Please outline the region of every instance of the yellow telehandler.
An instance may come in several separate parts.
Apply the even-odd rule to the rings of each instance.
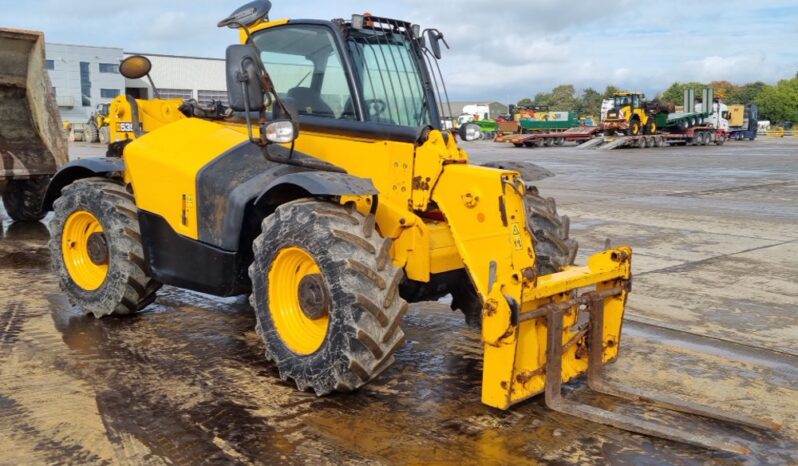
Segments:
[[[75,306],[97,317],[136,312],[151,303],[162,283],[221,296],[249,294],[267,359],[274,362],[282,378],[319,395],[357,389],[388,368],[405,339],[400,323],[409,303],[454,296],[452,306],[463,311],[470,324],[480,327],[484,348],[482,402],[502,410],[542,392],[551,408],[625,429],[707,447],[742,452],[740,445],[574,402],[561,396],[560,385],[587,372],[592,388],[635,400],[646,398],[678,409],[755,426],[770,425],[759,420],[713,412],[700,406],[609,386],[601,379],[601,367],[618,356],[624,308],[631,283],[631,248],[622,246],[593,254],[584,266],[572,266],[577,244],[568,237],[569,223],[531,184],[539,172],[521,165],[474,166],[456,140],[478,139],[479,127],[466,124],[456,132],[442,129],[442,78],[437,66],[444,34],[403,21],[358,14],[347,20],[269,20],[270,1],[257,1],[244,6],[218,24],[239,30],[241,42],[226,49],[229,109],[199,108],[195,103],[154,99],[144,106],[134,99],[121,99],[109,118],[130,118],[132,137],[117,135],[106,158],[77,160],[59,171],[50,186],[45,204],[53,209],[51,255],[64,292]],[[122,62],[120,70],[130,80],[149,75],[150,62],[137,55]]]

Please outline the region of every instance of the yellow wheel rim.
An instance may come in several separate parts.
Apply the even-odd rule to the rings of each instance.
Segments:
[[[320,274],[320,269],[311,255],[301,248],[295,247],[289,247],[280,251],[274,261],[269,271],[269,311],[279,335],[288,348],[295,353],[302,355],[308,355],[313,353],[321,347],[326,337],[330,320],[328,311],[316,319],[310,318],[303,310],[300,303],[300,283],[303,278],[310,275]]]
[[[63,259],[70,277],[80,287],[88,291],[97,290],[103,283],[108,273],[108,263],[97,264],[90,258],[88,246],[90,236],[95,233],[104,233],[103,227],[97,218],[91,213],[84,211],[76,211],[69,216],[65,223],[62,236],[62,243]]]

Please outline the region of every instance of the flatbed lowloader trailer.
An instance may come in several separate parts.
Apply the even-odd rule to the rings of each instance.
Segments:
[[[518,134],[500,135],[495,140],[496,142],[511,143],[517,147],[536,147],[562,145],[566,142],[574,142],[581,144],[595,137],[600,130],[600,127],[582,127],[571,128],[564,131],[548,132],[541,132]]]
[[[711,126],[694,126],[683,131],[673,132],[668,132],[652,135],[628,136],[597,136],[577,146],[581,149],[595,148],[603,150],[609,150],[623,148],[643,148],[664,147],[672,145],[723,145],[728,138],[728,133],[722,129],[717,129]]]

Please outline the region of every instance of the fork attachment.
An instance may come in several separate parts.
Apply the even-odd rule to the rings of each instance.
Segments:
[[[718,438],[692,432],[631,416],[610,411],[564,398],[561,391],[562,379],[563,336],[564,316],[573,306],[584,304],[589,312],[588,344],[589,348],[588,386],[594,391],[634,401],[645,401],[661,407],[680,412],[692,414],[729,423],[774,431],[781,427],[778,423],[720,411],[710,407],[639,389],[623,388],[614,386],[601,376],[604,363],[603,332],[604,302],[605,296],[598,292],[590,292],[571,300],[547,305],[538,310],[546,313],[547,327],[547,353],[545,393],[545,404],[553,410],[624,430],[710,449],[746,455],[749,451],[745,446]]]

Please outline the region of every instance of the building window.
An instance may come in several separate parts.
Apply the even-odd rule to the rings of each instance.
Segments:
[[[91,91],[90,68],[89,69],[90,63],[86,62],[80,62],[81,95],[82,105],[84,107],[91,107]]]
[[[228,103],[228,95],[226,91],[199,90],[198,91],[198,100],[200,104],[207,105],[214,101],[220,102],[225,105],[229,104]]]
[[[117,74],[118,72],[119,66],[116,64],[99,63],[99,69],[100,73],[110,73]]]
[[[54,70],[55,68],[54,60],[45,60],[45,66],[47,70]]]
[[[116,89],[101,89],[101,98],[103,98],[112,99],[116,97],[120,94],[120,90]]]
[[[157,89],[161,99],[181,98],[184,99],[189,99],[193,98],[193,90],[187,89]]]

